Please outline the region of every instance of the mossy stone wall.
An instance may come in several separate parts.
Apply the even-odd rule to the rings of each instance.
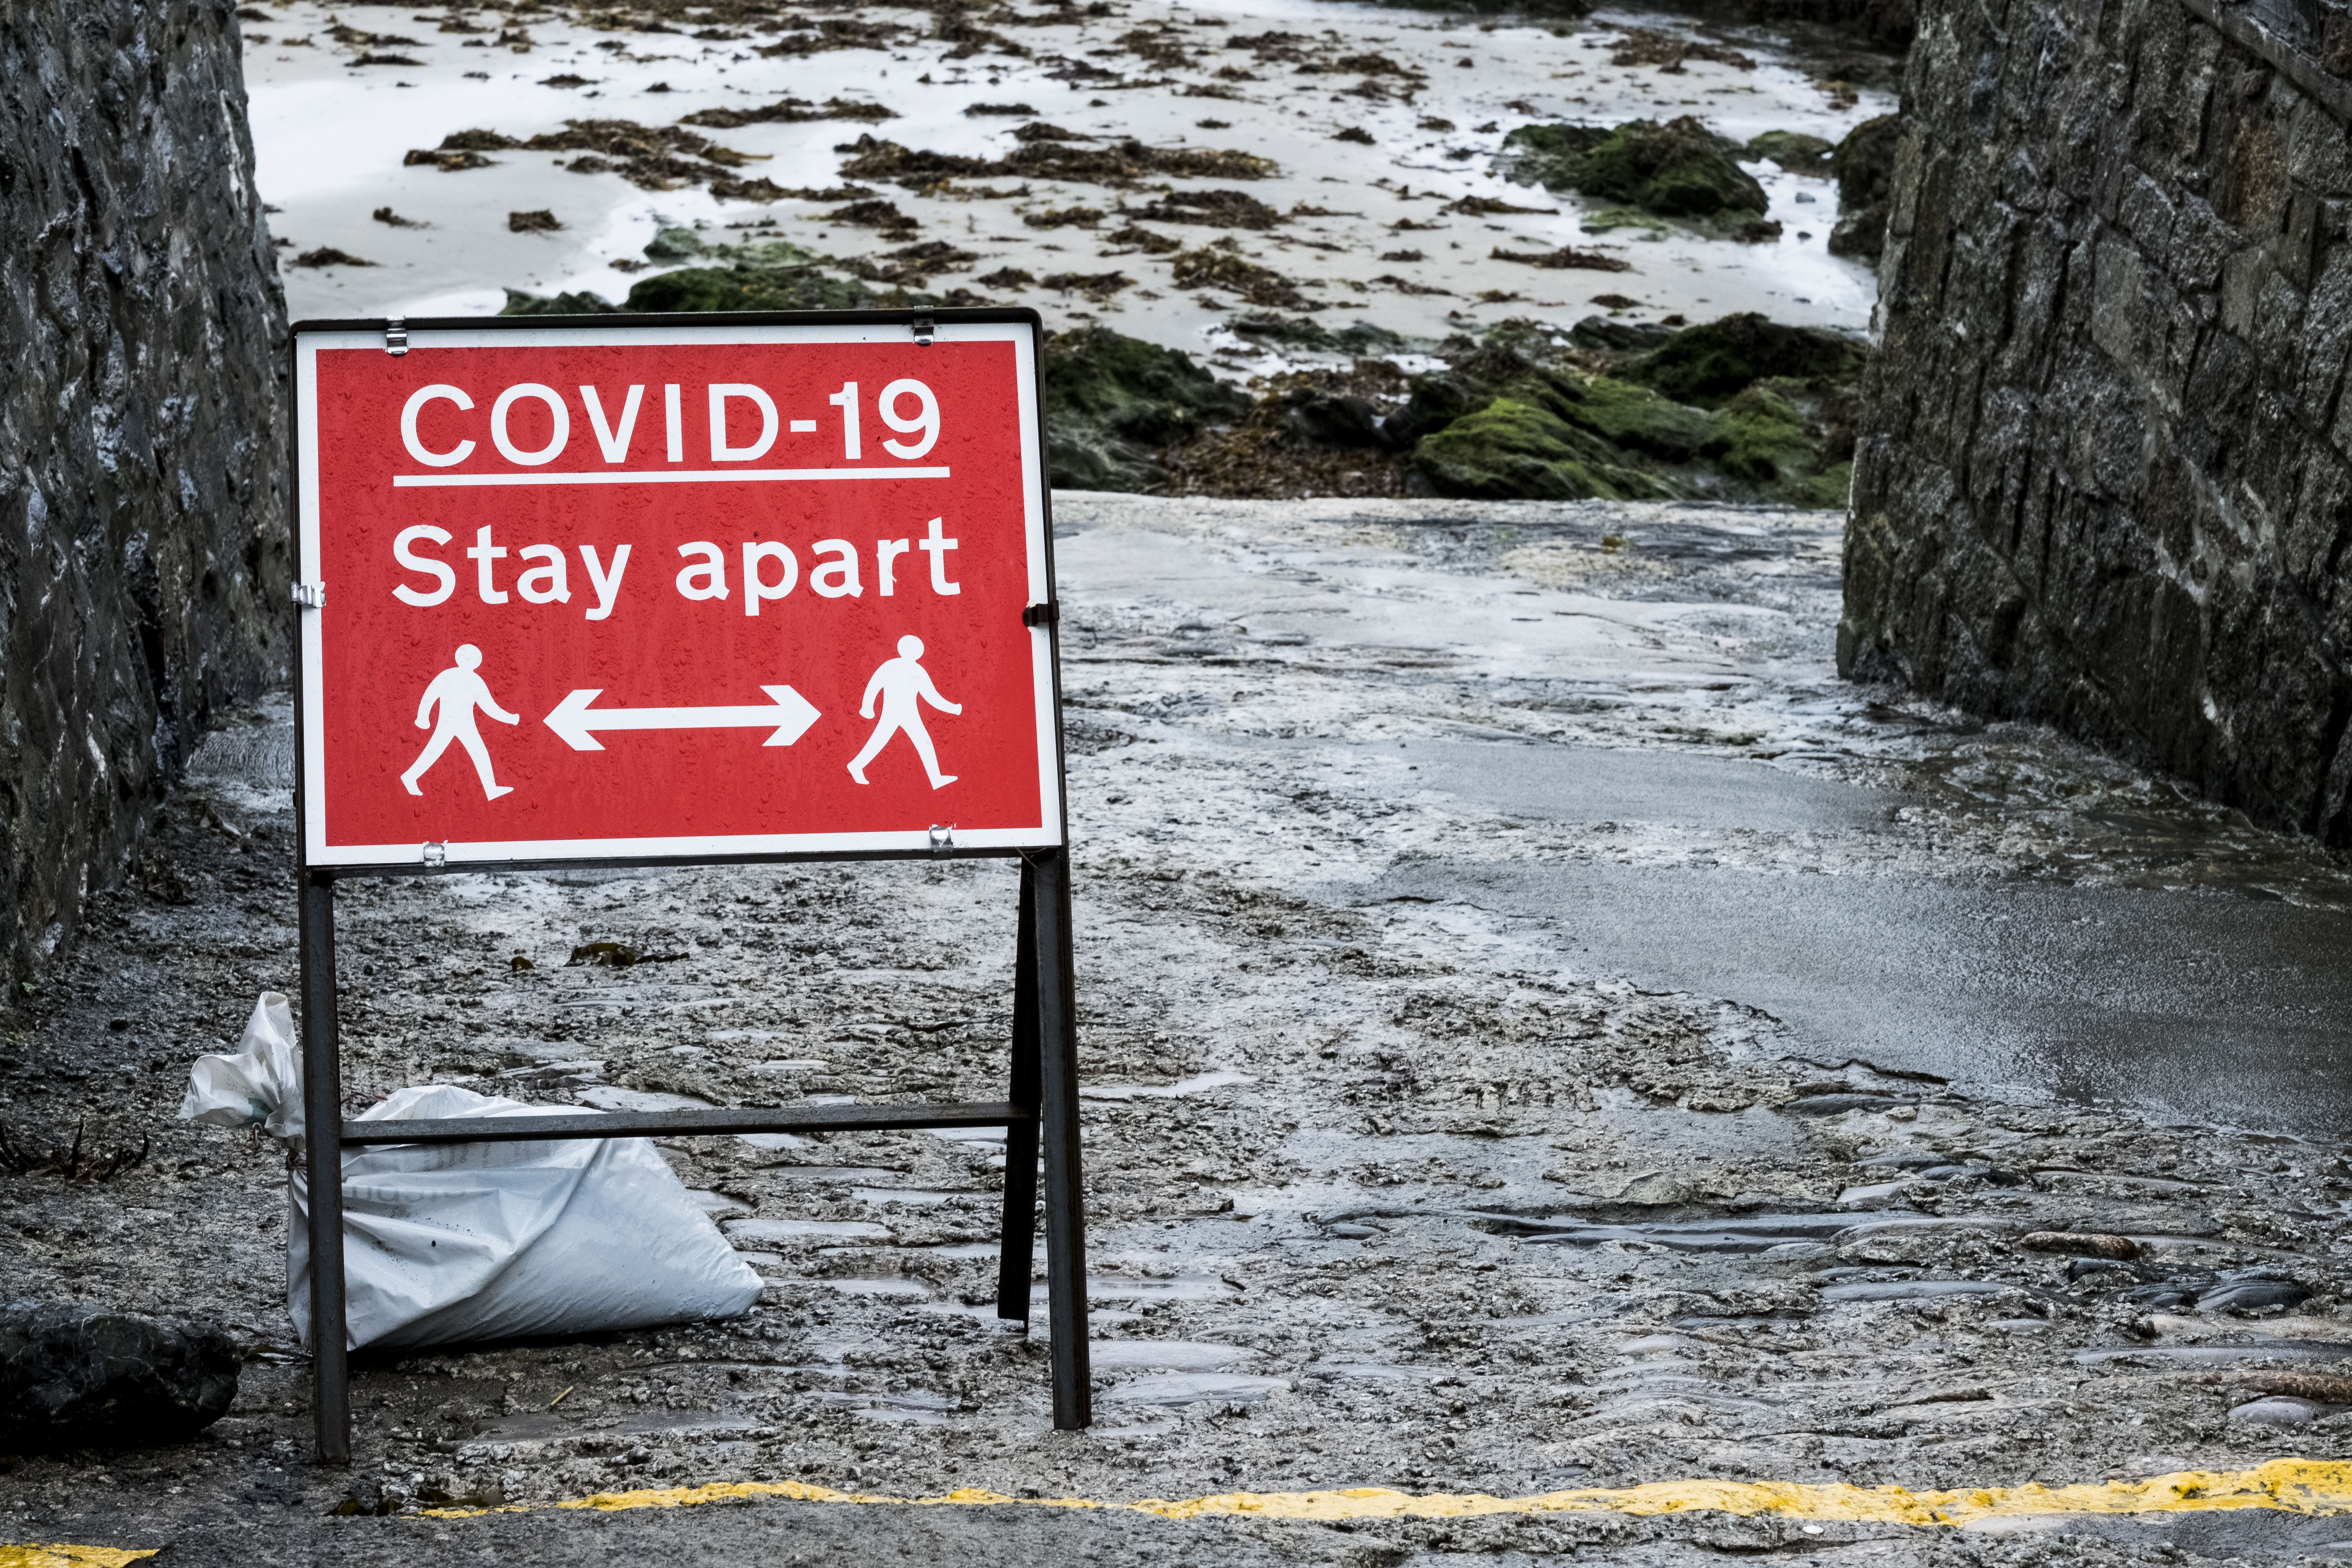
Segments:
[[[1908,72],[1880,283],[1883,347],[1867,379],[1847,546],[1840,668],[1853,677],[1890,679],[1985,714],[2043,719],[2171,772],[2262,820],[2352,846],[2352,407],[2344,391],[2352,336],[2352,146],[2344,120],[2352,85],[2323,68],[2318,45],[2269,26],[2273,0],[1923,0]]]
[[[217,710],[285,677],[292,620],[284,477],[286,320],[254,173],[236,18],[226,0],[16,0],[0,10],[0,967],[16,987],[71,932],[87,895],[120,875],[148,813]]]

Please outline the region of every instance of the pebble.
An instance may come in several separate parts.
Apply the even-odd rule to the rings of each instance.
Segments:
[[[2135,1258],[2140,1254],[2139,1245],[2127,1237],[2105,1233],[2035,1232],[2021,1237],[2018,1245],[2025,1250],[2125,1260]]]
[[[2288,1427],[2306,1425],[2326,1413],[2327,1407],[2305,1400],[2278,1396],[2268,1396],[2240,1405],[2230,1411],[2228,1420],[2231,1424],[2271,1427]]]

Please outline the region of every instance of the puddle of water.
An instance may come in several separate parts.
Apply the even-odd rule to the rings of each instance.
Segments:
[[[928,1299],[930,1290],[921,1282],[898,1276],[878,1276],[875,1277],[834,1277],[813,1279],[810,1283],[847,1294],[907,1299]]]
[[[886,1168],[866,1166],[805,1166],[783,1165],[765,1168],[762,1173],[780,1181],[827,1184],[855,1184],[885,1181],[903,1175],[902,1172]]]
[[[1081,1087],[1080,1097],[1086,1100],[1121,1101],[1150,1098],[1183,1098],[1223,1087],[1254,1083],[1255,1079],[1238,1071],[1222,1069],[1204,1073],[1165,1086],[1108,1084]]]
[[[1592,1246],[1607,1242],[1642,1242],[1679,1250],[1759,1254],[1796,1242],[1819,1242],[1853,1228],[1856,1215],[1848,1213],[1748,1215],[1633,1225],[1587,1223],[1570,1219],[1534,1219],[1511,1215],[1475,1214],[1471,1224],[1489,1233],[1518,1237],[1530,1245]]]
[[[688,1189],[688,1195],[699,1208],[715,1219],[751,1215],[752,1211],[749,1206],[736,1200],[709,1190]]]
[[[750,1218],[724,1222],[720,1227],[731,1242],[795,1244],[819,1239],[838,1240],[864,1239],[887,1240],[890,1232],[881,1224],[861,1221],[832,1222],[774,1218]]]
[[[814,1395],[819,1403],[846,1411],[855,1417],[899,1425],[940,1426],[948,1424],[957,1408],[956,1401],[928,1390],[911,1389],[881,1394],[821,1391]]]
[[[1378,1383],[1412,1382],[1429,1382],[1449,1374],[1446,1368],[1398,1365],[1391,1363],[1317,1361],[1303,1369],[1303,1375],[1310,1378],[1333,1381],[1354,1381]]]
[[[1140,1279],[1089,1274],[1087,1280],[1088,1300],[1120,1301],[1208,1300],[1233,1298],[1240,1293],[1217,1277],[1202,1274],[1182,1274],[1171,1279]],[[1040,1282],[1032,1292],[1038,1300],[1045,1297],[1045,1286]]]
[[[976,1195],[976,1190],[952,1191],[925,1190],[862,1185],[853,1188],[853,1195],[862,1202],[878,1205],[896,1202],[918,1206],[931,1206],[961,1196]]]
[[[810,1140],[799,1135],[782,1132],[762,1132],[736,1135],[739,1142],[754,1148],[770,1151],[794,1151],[814,1147]]]
[[[1169,1341],[1130,1341],[1096,1339],[1089,1347],[1090,1363],[1096,1371],[1139,1369],[1154,1372],[1184,1373],[1216,1372],[1255,1358],[1257,1352],[1244,1347],[1200,1342]]]
[[[2231,1346],[2139,1347],[2079,1350],[2072,1358],[2079,1365],[2140,1362],[2197,1365],[2241,1363],[2273,1360],[2305,1362],[2336,1361],[2352,1358],[2352,1350],[2340,1343],[2305,1341],[2284,1341]]]
[[[1291,1385],[1286,1380],[1244,1374],[1203,1373],[1171,1373],[1146,1375],[1105,1390],[1098,1397],[1106,1403],[1181,1409],[1201,1401],[1245,1404],[1260,1403],[1276,1393],[1287,1392]]]
[[[581,1104],[598,1110],[651,1112],[713,1108],[713,1102],[699,1097],[630,1089],[602,1084],[580,1089],[577,1097]]]
[[[1824,1286],[1821,1294],[1826,1302],[1871,1302],[1899,1301],[1970,1296],[1990,1296],[2023,1289],[2019,1286],[1996,1281],[1911,1279],[1877,1282],[1862,1281]]]

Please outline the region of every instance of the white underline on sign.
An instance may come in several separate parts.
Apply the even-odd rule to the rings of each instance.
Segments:
[[[576,485],[588,484],[804,481],[883,479],[947,479],[951,475],[949,466],[927,467],[796,468],[750,470],[641,471],[604,473],[394,475],[394,488]]]

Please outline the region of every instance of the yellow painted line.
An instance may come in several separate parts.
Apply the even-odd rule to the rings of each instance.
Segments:
[[[2352,1462],[2281,1458],[2247,1470],[2176,1472],[2143,1480],[1914,1491],[1905,1488],[1699,1480],[1657,1483],[1627,1489],[1566,1490],[1514,1499],[1475,1494],[1416,1494],[1375,1488],[1278,1493],[1235,1492],[1176,1500],[1150,1499],[1121,1503],[1075,1498],[1024,1500],[971,1488],[922,1499],[843,1492],[799,1482],[745,1482],[595,1494],[550,1504],[425,1510],[425,1517],[451,1519],[551,1508],[604,1511],[688,1506],[732,1499],[771,1497],[830,1503],[921,1506],[1008,1506],[1147,1512],[1175,1520],[1238,1516],[1324,1521],[1408,1518],[1463,1518],[1486,1515],[1609,1512],[1641,1517],[1703,1511],[1813,1521],[1963,1527],[1984,1520],[2070,1514],[2120,1514],[2263,1509],[2317,1515],[2352,1510]],[[17,1568],[2,1554],[0,1568]]]
[[[0,1568],[123,1568],[127,1564],[156,1555],[159,1549],[121,1549],[74,1544],[20,1545],[0,1544]]]

